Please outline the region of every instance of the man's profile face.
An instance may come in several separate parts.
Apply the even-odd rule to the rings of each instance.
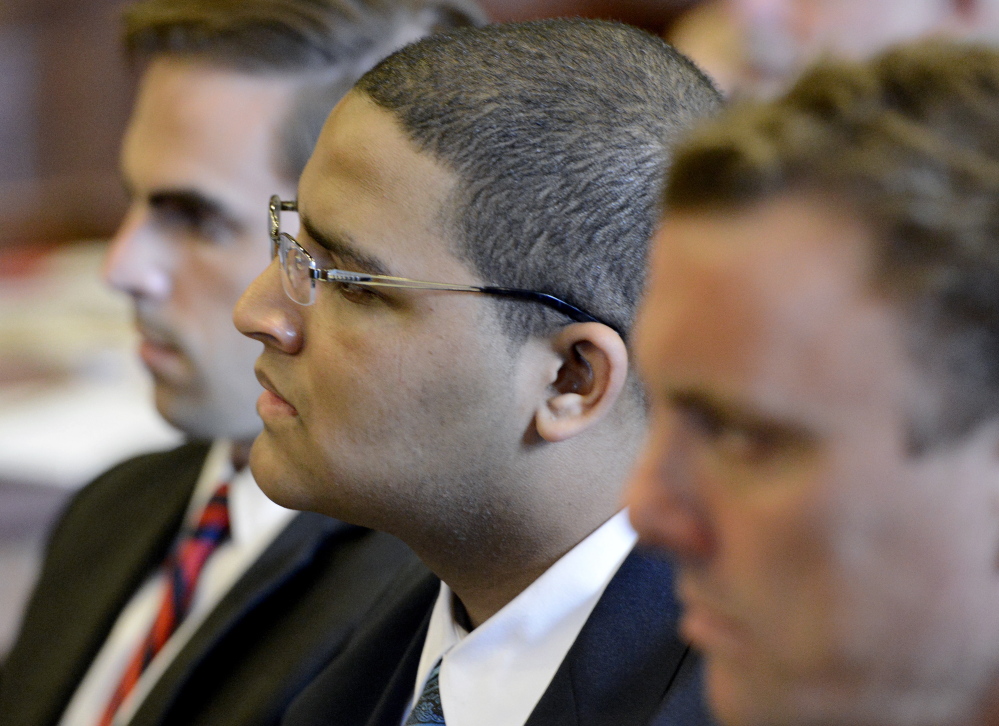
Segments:
[[[250,438],[260,429],[253,405],[259,389],[251,369],[260,346],[240,335],[231,324],[232,309],[241,292],[269,261],[266,215],[267,198],[275,193],[293,196],[294,184],[279,173],[279,130],[293,100],[294,83],[286,78],[248,75],[183,60],[163,58],[153,61],[144,76],[122,150],[122,173],[131,198],[131,207],[114,240],[104,268],[108,283],[132,297],[141,344],[140,356],[154,378],[156,407],[169,422],[192,436]]]
[[[259,484],[276,502],[399,533],[399,519],[449,527],[491,498],[510,494],[489,491],[489,478],[506,467],[531,419],[531,412],[510,390],[512,355],[489,300],[482,295],[392,288],[371,289],[317,281],[314,305],[302,307],[289,299],[282,288],[280,268],[276,259],[249,289],[236,308],[235,321],[242,332],[266,343],[256,367],[266,391],[257,406],[265,428],[252,447],[251,465]],[[419,152],[390,113],[353,91],[333,111],[301,180],[299,198],[301,232],[296,238],[320,267],[391,275],[420,280],[476,284],[475,272],[453,254],[443,207],[456,182],[453,175],[427,154]]]
[[[728,0],[745,37],[748,71],[764,84],[784,83],[803,67],[825,53],[857,58],[867,57],[895,43],[948,29],[947,24],[953,21],[953,2],[949,0]]]
[[[997,552],[999,548],[999,454],[992,426],[919,455],[911,452],[912,420],[932,408],[932,387],[908,357],[900,315],[870,288],[867,231],[855,218],[811,199],[788,197],[739,212],[678,213],[665,223],[658,237],[649,292],[636,329],[636,353],[652,402],[651,434],[628,495],[633,521],[646,542],[671,548],[680,560],[679,592],[686,608],[681,631],[705,655],[709,700],[725,724],[942,724],[969,717],[995,678],[999,657]]]

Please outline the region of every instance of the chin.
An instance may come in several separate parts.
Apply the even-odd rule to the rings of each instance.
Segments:
[[[307,498],[300,489],[293,484],[293,478],[288,475],[296,470],[280,457],[267,431],[258,434],[251,447],[249,458],[249,467],[257,484],[267,497],[279,505],[289,509],[302,510],[309,510]]]
[[[211,440],[226,436],[226,431],[218,426],[218,422],[212,411],[204,405],[204,399],[179,393],[175,390],[162,384],[157,384],[155,388],[155,406],[160,416],[172,426],[182,432],[189,438],[201,440]]]
[[[803,723],[799,714],[788,704],[782,704],[780,696],[785,689],[770,683],[753,682],[747,679],[743,670],[730,668],[706,656],[705,661],[705,686],[711,711],[719,723],[725,726],[780,726]]]

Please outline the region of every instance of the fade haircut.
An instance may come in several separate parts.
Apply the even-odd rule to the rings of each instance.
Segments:
[[[902,313],[912,357],[933,383],[935,400],[929,415],[910,414],[910,443],[913,454],[960,438],[999,415],[999,53],[990,48],[925,41],[890,51],[865,64],[838,63],[815,66],[782,99],[735,109],[697,133],[679,153],[667,187],[666,204],[672,212],[746,208],[789,193],[816,195],[857,215],[872,231],[871,286]]]
[[[145,0],[127,7],[123,13],[125,50],[134,65],[143,65],[160,56],[178,56],[245,73],[300,76],[303,84],[281,130],[282,158],[275,160],[279,170],[290,179],[297,180],[313,150],[324,121],[337,101],[347,92],[359,76],[381,58],[401,46],[428,34],[458,27],[483,24],[485,17],[472,0]]]
[[[659,214],[662,185],[672,145],[682,131],[720,106],[720,97],[710,80],[690,61],[655,36],[627,25],[578,19],[540,21],[458,30],[426,39],[392,55],[363,76],[355,88],[395,116],[412,142],[457,175],[456,191],[444,210],[459,256],[471,265],[486,283],[541,291],[571,302],[628,335],[643,286],[648,244]],[[514,342],[549,333],[566,318],[541,305],[496,300],[504,326]]]

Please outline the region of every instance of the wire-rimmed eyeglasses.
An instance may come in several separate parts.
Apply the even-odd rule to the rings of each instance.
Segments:
[[[290,234],[280,231],[280,211],[297,211],[297,201],[283,201],[276,195],[271,197],[269,205],[270,233],[272,244],[272,259],[276,256],[280,262],[283,288],[290,299],[304,307],[315,302],[315,280],[345,283],[352,285],[481,293],[540,303],[560,312],[576,322],[595,322],[608,324],[594,316],[552,295],[536,291],[484,285],[480,286],[421,281],[398,277],[345,271],[333,268],[318,268],[314,259]]]

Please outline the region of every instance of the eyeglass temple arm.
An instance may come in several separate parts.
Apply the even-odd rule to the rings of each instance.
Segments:
[[[314,279],[380,286],[422,289],[432,289],[463,292],[476,292],[540,303],[565,315],[576,322],[594,322],[603,324],[616,330],[615,326],[611,325],[556,297],[548,294],[530,290],[492,286],[480,286],[425,282],[394,277],[353,273],[336,270],[323,270],[311,269],[310,274]]]
[[[565,315],[576,322],[593,322],[607,324],[597,318],[554,296],[536,291],[490,286],[480,286],[480,290],[485,293],[522,300],[539,302]]]

